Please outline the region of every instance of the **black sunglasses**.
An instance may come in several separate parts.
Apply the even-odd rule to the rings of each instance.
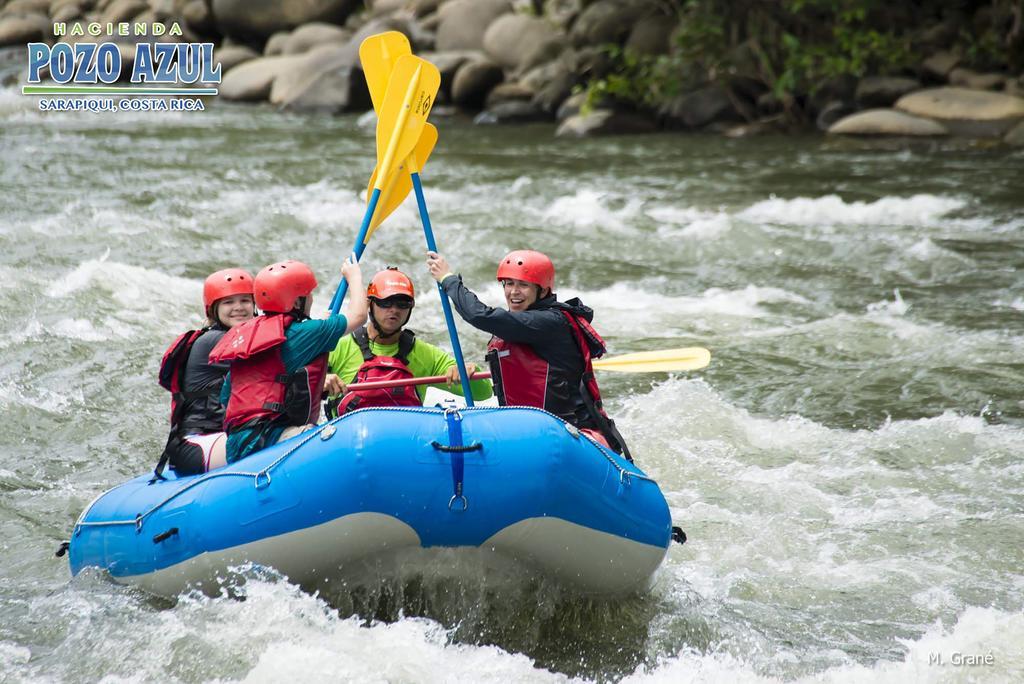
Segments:
[[[413,300],[406,298],[389,298],[387,299],[373,299],[373,302],[379,307],[387,309],[394,307],[396,307],[402,310],[407,310],[413,308],[414,304]]]

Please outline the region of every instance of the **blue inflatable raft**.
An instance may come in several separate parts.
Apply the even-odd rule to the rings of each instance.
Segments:
[[[645,589],[665,556],[672,532],[669,510],[658,485],[637,468],[544,410],[517,407],[473,408],[371,408],[353,412],[219,470],[202,475],[151,482],[152,475],[140,476],[103,494],[88,506],[74,526],[69,552],[73,575],[90,566],[104,569],[118,582],[134,584],[159,595],[173,596],[190,587],[212,590],[229,568],[247,563],[273,567],[297,583],[314,586],[347,567],[403,550],[445,547],[480,549],[557,578],[587,593],[618,593]]]

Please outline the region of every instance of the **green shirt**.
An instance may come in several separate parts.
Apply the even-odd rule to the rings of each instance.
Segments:
[[[408,367],[414,377],[427,377],[447,374],[448,369],[456,365],[454,358],[442,349],[418,338],[408,357]],[[347,384],[353,381],[357,371],[364,361],[360,349],[350,333],[341,338],[333,351],[329,354],[328,361],[329,370]],[[492,383],[489,379],[471,380],[470,385],[474,400],[485,400],[493,395]],[[398,352],[399,346],[397,342],[393,344],[378,344],[371,340],[369,346],[372,353],[378,356],[395,356]],[[459,395],[463,395],[461,383],[455,383],[449,387],[445,382],[435,386]],[[429,385],[418,385],[416,389],[421,402]]]

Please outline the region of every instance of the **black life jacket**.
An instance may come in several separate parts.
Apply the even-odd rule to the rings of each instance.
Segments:
[[[222,382],[202,390],[190,392],[186,390],[186,371],[190,355],[197,340],[213,328],[206,327],[196,330],[190,330],[178,336],[165,352],[162,358],[158,374],[158,383],[171,393],[170,429],[168,439],[154,473],[159,477],[167,463],[176,453],[175,443],[186,433],[205,434],[222,431],[223,411],[218,399],[215,404],[217,411],[209,410],[208,405],[210,398],[219,396]]]

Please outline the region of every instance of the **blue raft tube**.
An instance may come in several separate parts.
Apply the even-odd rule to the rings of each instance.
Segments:
[[[139,476],[100,495],[80,516],[71,535],[69,554],[72,575],[92,566],[107,571],[115,581],[138,586],[157,595],[172,597],[191,587],[214,594],[228,569],[249,563],[273,568],[297,583],[312,587],[347,569],[399,551],[444,548],[483,550],[556,579],[586,594],[616,594],[646,590],[666,555],[673,531],[668,506],[657,483],[629,462],[550,413],[531,407],[415,408],[365,408],[333,420],[230,465],[205,474],[152,481],[151,474]]]

